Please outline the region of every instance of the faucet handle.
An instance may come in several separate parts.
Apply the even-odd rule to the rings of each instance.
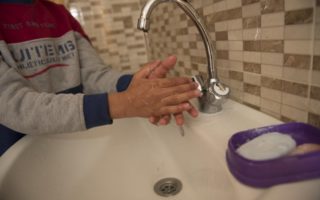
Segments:
[[[192,77],[192,80],[198,84],[198,88],[197,89],[202,93],[207,90],[206,89],[205,83],[202,76],[200,75],[196,75]]]
[[[212,88],[213,90],[212,92],[217,95],[223,97],[221,96],[226,96],[228,95],[230,91],[229,87],[228,87],[223,84],[219,82],[218,82],[214,83],[214,84]]]

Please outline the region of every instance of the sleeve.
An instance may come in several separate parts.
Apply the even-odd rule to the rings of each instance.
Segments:
[[[9,128],[22,133],[31,134],[43,134],[64,133],[85,130],[92,127],[104,124],[108,124],[112,123],[108,110],[107,94],[90,95],[76,94],[55,94],[39,92],[32,88],[32,85],[25,79],[13,68],[8,65],[3,59],[1,52],[0,55],[0,123]]]
[[[89,41],[80,35],[81,34],[76,33],[77,46],[79,55],[81,71],[81,78],[84,89],[84,93],[88,94],[92,94],[104,92],[119,92],[125,90],[129,85],[132,79],[132,75],[120,72],[105,64],[92,46]]]
[[[79,53],[81,72],[81,78],[84,89],[84,93],[91,94],[99,93],[104,92],[109,92],[122,91],[126,89],[129,85],[133,76],[129,74],[122,73],[105,64],[90,42],[89,38],[85,33],[81,26],[75,18],[69,13],[69,17],[71,24],[72,28],[75,32],[76,42],[77,40],[77,48]]]

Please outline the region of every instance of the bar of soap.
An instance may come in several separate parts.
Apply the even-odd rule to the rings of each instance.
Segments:
[[[294,139],[290,136],[286,134],[282,134],[277,132],[269,132],[271,133],[266,133],[259,136],[240,146],[237,150],[238,153],[245,158],[258,161],[273,159],[281,157],[289,154],[296,147],[296,143]]]
[[[306,144],[302,144],[296,147],[290,154],[291,155],[300,155],[304,154],[318,151],[320,152],[320,144],[308,143],[304,143]]]

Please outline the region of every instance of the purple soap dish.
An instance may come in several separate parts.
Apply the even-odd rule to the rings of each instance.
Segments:
[[[296,141],[297,145],[308,143],[315,143],[320,144],[320,129],[304,123],[294,122],[264,127],[239,132],[235,134],[230,138],[226,154],[226,158],[229,169],[236,179],[245,184],[255,187],[268,187],[279,184],[305,180],[309,179],[320,178],[320,153],[319,151],[307,153],[302,155],[286,156],[270,160],[261,161],[257,161],[246,159],[236,152],[236,149],[243,144],[260,135],[272,132],[277,132],[287,134],[291,136]]]

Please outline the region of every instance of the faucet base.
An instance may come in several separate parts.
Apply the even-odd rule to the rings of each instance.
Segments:
[[[216,101],[210,101],[206,96],[208,95],[204,95],[198,99],[199,101],[199,111],[203,113],[213,114],[214,113],[220,112],[222,109],[222,102]],[[210,99],[210,96],[209,97]]]

